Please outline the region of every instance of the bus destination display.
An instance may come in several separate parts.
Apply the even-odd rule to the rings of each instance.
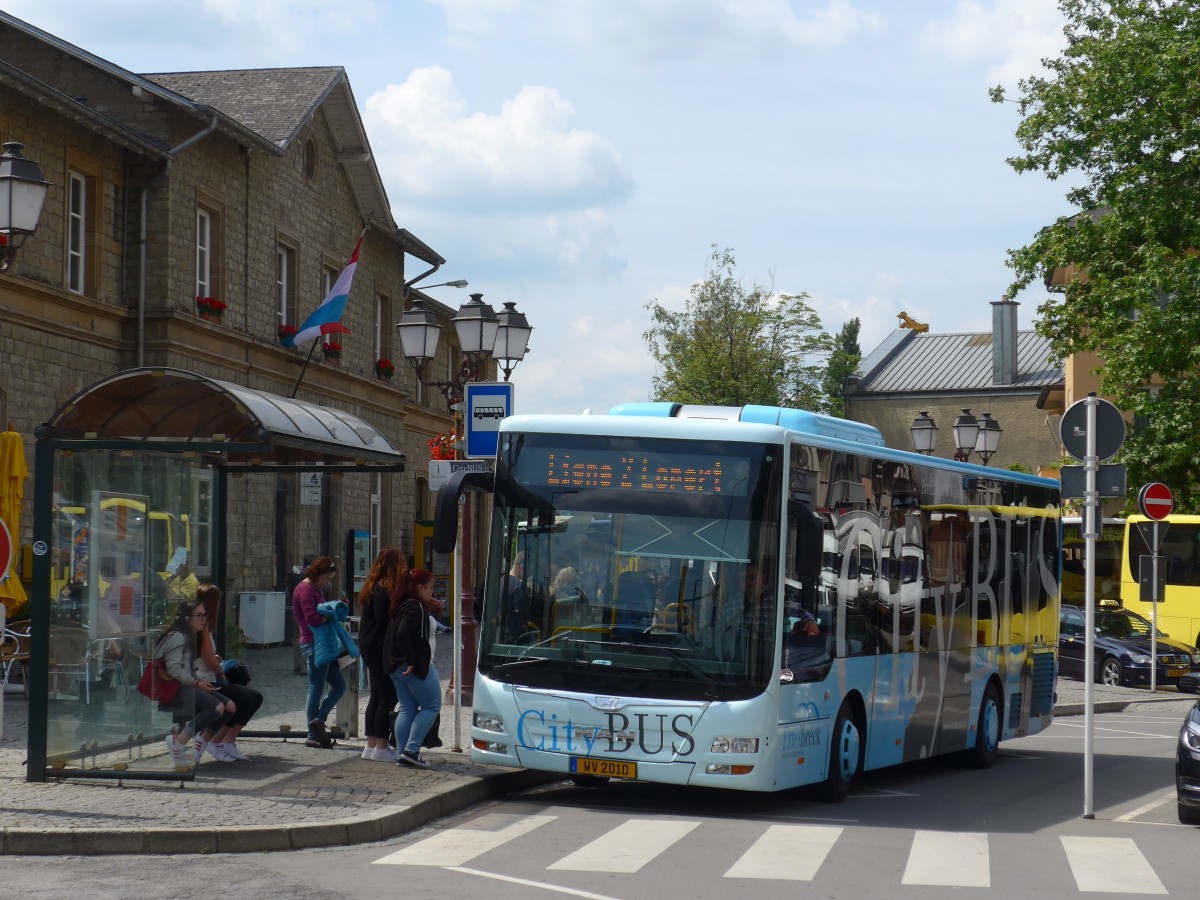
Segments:
[[[745,496],[748,489],[749,460],[743,456],[645,451],[637,452],[601,449],[527,448],[523,449],[516,465],[516,478],[524,484],[577,489],[595,488]]]

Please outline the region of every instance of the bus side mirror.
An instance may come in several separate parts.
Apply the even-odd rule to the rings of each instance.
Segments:
[[[793,506],[791,513],[796,529],[796,536],[794,570],[800,580],[814,582],[819,578],[821,571],[824,529],[820,518],[804,505]]]

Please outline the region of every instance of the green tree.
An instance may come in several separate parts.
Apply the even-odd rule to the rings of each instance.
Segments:
[[[859,336],[861,324],[859,318],[855,317],[844,324],[838,334],[833,340],[833,348],[828,360],[822,383],[824,395],[823,411],[839,417],[845,417],[845,408],[843,383],[845,378],[857,371],[862,358]]]
[[[653,378],[653,398],[681,403],[739,406],[750,404],[818,409],[822,403],[820,358],[829,352],[831,343],[814,310],[807,303],[807,295],[777,295],[767,288],[755,285],[747,292],[736,272],[736,263],[732,249],[719,250],[713,245],[709,275],[702,281],[693,285],[684,311],[672,311],[655,300],[646,304],[654,324],[642,335],[661,372]]]
[[[1007,161],[1018,173],[1033,172],[1078,183],[1065,194],[1076,214],[1060,218],[1037,234],[1029,244],[1008,254],[1016,276],[1008,295],[1057,272],[1060,290],[1041,305],[1038,330],[1049,338],[1058,357],[1093,350],[1102,356],[1101,391],[1135,414],[1139,427],[1129,435],[1122,453],[1132,485],[1156,479],[1171,485],[1184,508],[1196,506],[1200,455],[1200,321],[1200,235],[1200,10],[1196,3],[1165,0],[1060,0],[1068,45],[1060,58],[1043,61],[1046,73],[1020,82],[1018,141],[1023,153]],[[992,89],[992,100],[1005,100],[1002,88]]]

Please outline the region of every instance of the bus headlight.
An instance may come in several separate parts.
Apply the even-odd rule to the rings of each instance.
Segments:
[[[1151,662],[1151,658],[1148,654],[1132,653],[1130,655],[1130,660],[1134,663],[1140,665],[1146,665]]]
[[[475,727],[481,730],[497,733],[504,733],[504,722],[502,717],[498,715],[482,712],[474,712],[473,717],[473,723]]]
[[[747,737],[715,737],[711,745],[710,752],[717,753],[758,753],[759,739]]]

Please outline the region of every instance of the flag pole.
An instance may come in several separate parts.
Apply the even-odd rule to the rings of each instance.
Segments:
[[[321,339],[314,339],[311,344],[309,353],[304,362],[298,378],[289,396],[289,400],[295,398],[301,383],[317,346]]]

